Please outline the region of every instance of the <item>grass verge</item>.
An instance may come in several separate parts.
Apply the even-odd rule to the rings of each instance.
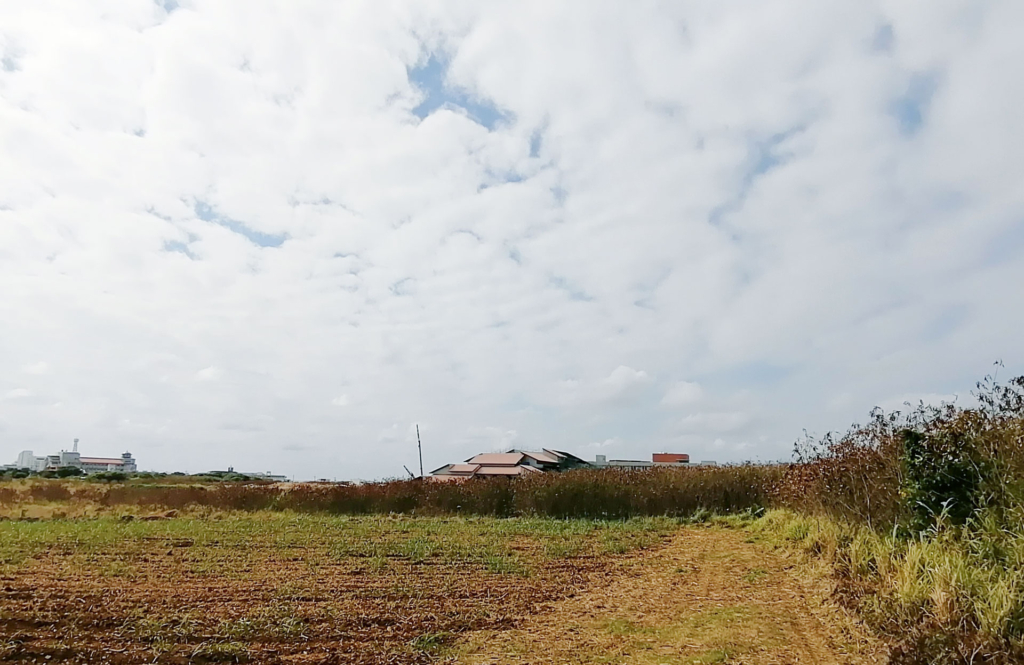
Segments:
[[[941,523],[916,539],[878,532],[865,526],[798,514],[787,510],[774,510],[748,526],[759,538],[778,547],[794,550],[827,563],[833,571],[837,598],[860,615],[871,628],[893,641],[893,663],[1020,663],[1024,658],[1024,520],[1016,529],[997,528],[996,524],[1006,525],[1006,514],[998,521],[982,518],[959,527]]]

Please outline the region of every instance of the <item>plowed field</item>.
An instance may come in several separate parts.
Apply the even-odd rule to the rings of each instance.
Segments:
[[[334,518],[276,514],[196,520],[124,521],[115,519],[0,522],[0,659],[27,662],[115,663],[259,662],[304,663],[424,663],[446,658],[462,635],[475,631],[506,631],[551,603],[599,586],[616,573],[614,563],[643,548],[657,549],[678,529],[669,520],[642,520],[610,524],[549,520]]]

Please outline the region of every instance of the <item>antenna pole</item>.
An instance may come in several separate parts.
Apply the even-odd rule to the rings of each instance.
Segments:
[[[420,436],[419,427],[417,423],[416,427],[418,447],[419,456],[420,476],[421,478],[424,477],[423,465],[422,452],[422,446]]]

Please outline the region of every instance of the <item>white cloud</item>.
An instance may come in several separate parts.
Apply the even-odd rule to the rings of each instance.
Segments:
[[[33,364],[27,365],[22,368],[22,371],[27,374],[34,375],[44,375],[48,373],[50,369],[49,365],[45,362],[39,362]]]
[[[566,406],[609,405],[626,405],[637,398],[645,385],[649,384],[651,380],[648,374],[644,371],[625,366],[619,366],[607,376],[593,381],[583,381],[576,379],[563,380],[557,384],[556,403]]]
[[[588,443],[580,447],[584,450],[591,451],[610,451],[623,446],[625,442],[621,439],[617,437],[613,437],[600,441],[596,441]]]
[[[219,380],[223,375],[223,370],[214,366],[209,366],[195,373],[195,377],[197,381],[206,382]]]
[[[650,383],[650,376],[644,371],[635,369],[625,366],[619,366],[608,376],[600,380],[597,387],[597,395],[604,400],[614,400],[620,398],[634,390]]]
[[[146,0],[102,4],[43,1],[0,4],[0,216],[0,395],[26,389],[32,396],[5,400],[0,462],[24,446],[56,450],[72,431],[100,455],[131,446],[144,467],[171,469],[194,457],[222,467],[255,450],[273,470],[300,476],[399,476],[415,455],[413,423],[431,427],[425,465],[460,459],[515,432],[515,446],[574,449],[617,439],[616,455],[642,458],[668,446],[697,456],[782,458],[801,431],[842,428],[891,395],[966,393],[998,357],[1013,374],[1024,370],[1019,338],[1024,312],[1010,306],[1024,277],[1024,101],[1023,5],[1012,0],[950,5],[759,3],[367,3],[184,3],[171,13]],[[447,90],[423,85],[420,67],[439,49],[448,56]],[[501,114],[502,122],[480,124],[452,100]],[[327,397],[358,384],[358,407],[339,408]],[[424,119],[415,112],[425,97],[445,103]],[[684,376],[703,392],[671,383]]]
[[[668,389],[661,401],[663,405],[674,407],[689,405],[694,403],[700,401],[705,393],[699,383],[680,381],[675,383]]]
[[[343,407],[350,405],[350,397],[346,394],[342,394],[331,401],[332,405]]]
[[[514,447],[520,434],[515,430],[510,430],[492,426],[490,427],[470,427],[467,431],[467,437],[473,441],[475,451],[495,451],[504,452]]]
[[[678,428],[682,431],[705,431],[719,433],[724,433],[739,430],[751,422],[751,415],[741,412],[708,412],[688,415],[678,421]]]

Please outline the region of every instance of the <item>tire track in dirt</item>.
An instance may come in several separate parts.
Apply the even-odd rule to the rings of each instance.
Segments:
[[[801,663],[824,665],[884,663],[886,650],[847,615],[822,600],[827,593],[824,583],[813,581],[806,568],[763,546],[747,541],[744,532],[709,526],[683,529],[666,547],[621,561],[607,583],[574,597],[541,607],[512,631],[481,631],[467,636],[459,648],[458,662],[467,664],[512,663],[575,665],[586,663],[632,664],[736,663],[762,665]]]

